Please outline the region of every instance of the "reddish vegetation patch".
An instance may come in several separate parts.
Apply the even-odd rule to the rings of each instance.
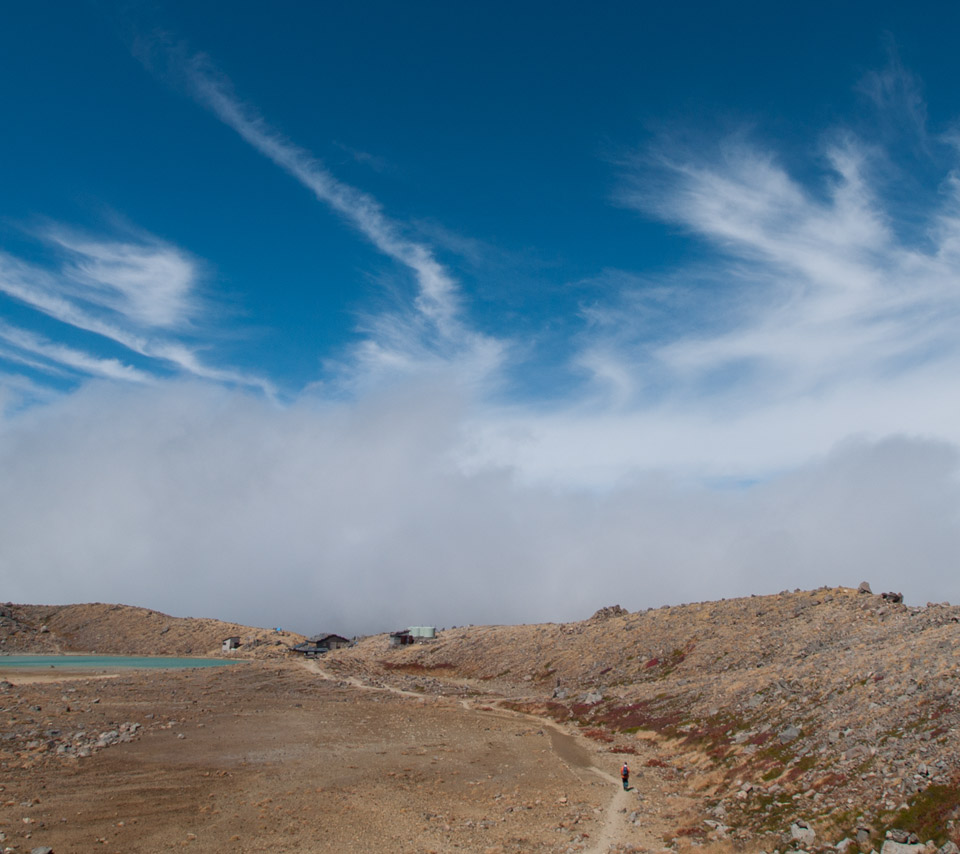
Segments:
[[[676,837],[706,837],[706,831],[703,827],[696,826],[689,827],[678,829],[675,834]]]
[[[601,729],[588,729],[583,732],[586,736],[597,741],[608,744],[614,742],[614,737],[607,732]]]
[[[571,716],[582,722],[592,716],[599,704],[574,703],[570,705],[569,710]]]
[[[651,670],[655,668],[659,668],[656,678],[662,678],[673,672],[686,658],[689,653],[695,648],[695,644],[691,641],[681,648],[677,648],[662,657],[653,657],[644,664],[644,670]]]
[[[667,763],[662,760],[658,758],[651,758],[645,762],[647,767],[658,768],[666,768],[668,767]]]
[[[681,722],[682,715],[672,697],[667,697],[656,700],[645,701],[624,705],[608,705],[601,709],[595,710],[591,716],[591,722],[599,723],[615,731],[636,731],[640,729],[650,730],[663,734],[672,734],[675,727]]]
[[[683,745],[700,747],[712,758],[718,762],[727,756],[732,743],[729,733],[735,728],[732,722],[726,717],[721,715],[709,719],[696,728],[689,730],[683,738]]]
[[[782,777],[784,784],[792,783],[802,778],[810,766],[808,762],[809,756],[787,771]]]
[[[846,783],[848,779],[846,774],[835,772],[829,772],[814,783],[813,788],[819,790],[838,787]]]

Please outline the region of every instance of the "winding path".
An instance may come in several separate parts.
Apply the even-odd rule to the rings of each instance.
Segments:
[[[590,839],[591,843],[582,854],[607,854],[614,844],[626,842],[648,851],[660,851],[664,849],[661,823],[648,805],[644,810],[649,820],[639,827],[629,820],[630,813],[641,811],[636,786],[624,791],[621,780],[595,764],[592,752],[585,747],[580,736],[572,734],[554,722],[531,714],[505,709],[479,709],[469,700],[461,698],[459,702],[462,707],[479,714],[526,718],[549,732],[552,749],[576,777],[578,769],[591,772],[610,785],[613,793],[604,813]],[[372,685],[355,676],[336,675],[326,671],[317,660],[305,660],[301,663],[309,671],[328,681],[344,682],[360,690],[386,692],[420,701],[426,700],[423,694],[385,685]],[[660,793],[647,786],[647,796]]]

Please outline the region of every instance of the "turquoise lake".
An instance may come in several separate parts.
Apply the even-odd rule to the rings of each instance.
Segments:
[[[111,670],[119,668],[134,669],[182,669],[227,666],[238,663],[230,660],[205,658],[150,656],[69,655],[2,655],[0,659],[0,670],[11,668],[22,668],[107,669]]]

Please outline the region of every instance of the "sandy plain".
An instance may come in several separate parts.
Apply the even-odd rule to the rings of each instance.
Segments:
[[[682,804],[656,768],[643,769],[643,754],[628,757],[635,770],[633,790],[624,793],[615,775],[623,758],[543,720],[500,709],[482,697],[430,696],[368,686],[325,673],[319,663],[298,661],[243,661],[232,667],[181,671],[122,672],[107,679],[58,674],[1,674],[0,702],[2,782],[0,824],[5,849],[16,853],[47,845],[57,852],[305,852],[554,852],[660,850],[664,820],[674,820]],[[61,747],[139,723],[132,741],[110,745],[79,758]]]

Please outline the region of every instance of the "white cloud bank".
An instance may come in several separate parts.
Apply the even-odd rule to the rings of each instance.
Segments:
[[[0,566],[5,598],[23,601],[116,601],[146,605],[182,615],[209,616],[311,631],[323,628],[352,633],[423,623],[440,625],[581,618],[614,601],[631,608],[827,584],[855,585],[866,577],[878,589],[902,589],[911,602],[960,598],[957,451],[939,442],[902,439],[845,442],[832,453],[751,489],[712,489],[642,472],[605,494],[524,484],[509,469],[466,472],[457,464],[472,428],[468,404],[450,387],[412,385],[358,404],[331,405],[304,400],[285,410],[237,391],[174,383],[137,392],[102,383],[4,424],[0,438]]]

